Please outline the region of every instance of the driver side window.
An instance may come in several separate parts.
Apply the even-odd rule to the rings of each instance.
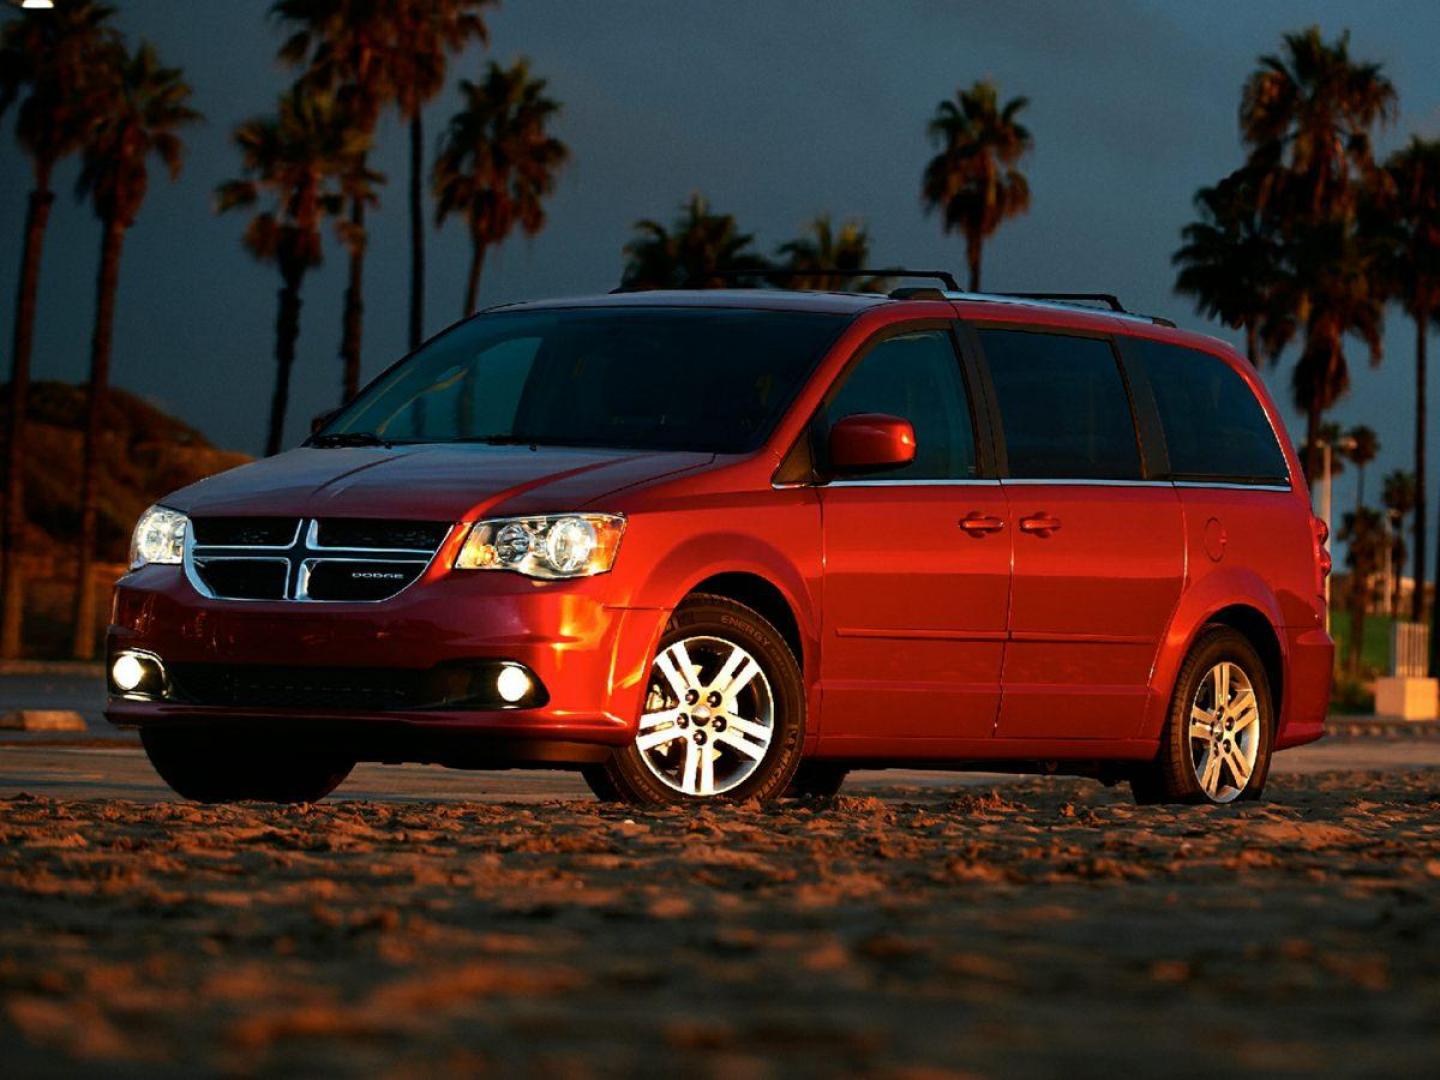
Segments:
[[[846,416],[864,413],[883,413],[909,420],[916,433],[916,457],[908,466],[878,474],[876,479],[897,481],[971,479],[978,475],[974,434],[968,398],[951,335],[944,329],[925,329],[888,337],[872,347],[846,377],[843,386],[827,407],[825,429]]]

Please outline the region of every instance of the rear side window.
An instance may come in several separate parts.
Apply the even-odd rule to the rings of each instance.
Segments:
[[[1145,364],[1162,423],[1173,477],[1177,480],[1285,484],[1289,482],[1286,460],[1264,410],[1242,377],[1218,357],[1186,348],[1136,338],[1129,343]]]
[[[975,444],[971,416],[958,359],[948,330],[917,330],[881,340],[863,356],[825,411],[829,424],[854,414],[883,413],[909,420],[916,432],[916,458],[910,465],[881,474],[885,480],[968,479],[977,475]]]
[[[1142,476],[1137,438],[1128,393],[1112,348],[1107,340],[1035,332],[981,329],[979,335],[999,404],[1010,477],[1020,479],[1137,479]]]

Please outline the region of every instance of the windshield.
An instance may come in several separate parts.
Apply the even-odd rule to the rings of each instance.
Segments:
[[[319,445],[466,441],[739,453],[759,446],[850,316],[837,314],[749,309],[616,307],[497,313],[473,319],[442,335],[372,384],[312,440]]]

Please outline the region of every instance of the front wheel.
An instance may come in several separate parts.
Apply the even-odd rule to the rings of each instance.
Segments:
[[[1211,626],[1203,630],[1181,668],[1157,759],[1132,778],[1132,788],[1139,803],[1199,803],[1222,804],[1261,797],[1268,774],[1275,720],[1269,683],[1263,663],[1246,636],[1228,627]]]
[[[724,597],[696,594],[676,609],[658,646],[634,743],[616,753],[604,766],[586,771],[586,779],[599,797],[643,805],[777,799],[787,790],[798,766],[803,743],[805,698],[799,664],[778,631],[758,612]]]
[[[329,794],[349,775],[355,764],[355,760],[325,753],[292,753],[279,750],[238,747],[231,740],[210,732],[164,729],[141,729],[142,744],[151,763],[162,779],[178,794],[187,799],[205,803],[256,801],[291,804],[315,802]]]

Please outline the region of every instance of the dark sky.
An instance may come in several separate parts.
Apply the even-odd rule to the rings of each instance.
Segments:
[[[1008,0],[1004,3],[733,0],[729,2],[510,0],[491,19],[491,57],[529,56],[565,107],[559,131],[575,155],[539,239],[513,241],[488,266],[483,302],[602,291],[617,283],[630,223],[641,217],[668,218],[687,193],[700,189],[771,251],[818,211],[864,218],[873,233],[877,263],[963,268],[963,245],[921,212],[917,183],[929,153],[924,126],[936,103],[979,77],[994,77],[1004,95],[1027,94],[1035,151],[1026,164],[1034,202],[1029,216],[1005,226],[986,253],[986,285],[995,289],[1113,290],[1136,310],[1170,313],[1182,326],[1202,323],[1172,292],[1169,261],[1195,189],[1239,164],[1236,115],[1240,86],[1260,53],[1279,48],[1281,33],[1318,23],[1329,36],[1349,26],[1355,56],[1381,61],[1400,91],[1402,115],[1381,141],[1387,151],[1416,131],[1440,135],[1440,81],[1434,77],[1440,6],[1432,0],[1344,3],[1337,0],[1109,0]],[[208,124],[190,134],[187,168],[178,184],[157,179],[125,250],[115,340],[114,382],[189,420],[222,446],[254,452],[261,446],[272,378],[276,272],[251,260],[240,247],[243,216],[215,217],[210,193],[237,168],[229,133],[239,120],[270,108],[289,77],[272,59],[280,33],[267,21],[268,0],[114,0],[125,32],[154,40],[166,61],[184,67]],[[37,377],[82,380],[86,373],[99,235],[91,210],[66,199],[58,203],[45,255],[37,338]],[[377,165],[392,178],[374,225],[367,284],[365,375],[373,375],[403,351],[408,293],[403,132],[391,117],[381,131]],[[1385,447],[1373,475],[1405,463],[1411,451],[1413,330],[1397,312],[1389,319],[1384,365],[1371,372],[1356,346],[1354,389],[1337,418],[1376,427]],[[312,415],[336,404],[343,257],[331,240],[327,264],[308,280],[288,435],[297,442]],[[19,241],[30,176],[7,125],[0,160],[0,328],[7,372]],[[429,333],[458,317],[469,249],[459,225],[430,236]],[[429,139],[457,102],[447,93],[427,113]],[[485,56],[478,49],[453,64],[454,77],[475,76]],[[1288,404],[1288,361],[1266,377]],[[1347,475],[1336,494],[1342,505],[1354,498]],[[56,185],[68,196],[73,164]]]

